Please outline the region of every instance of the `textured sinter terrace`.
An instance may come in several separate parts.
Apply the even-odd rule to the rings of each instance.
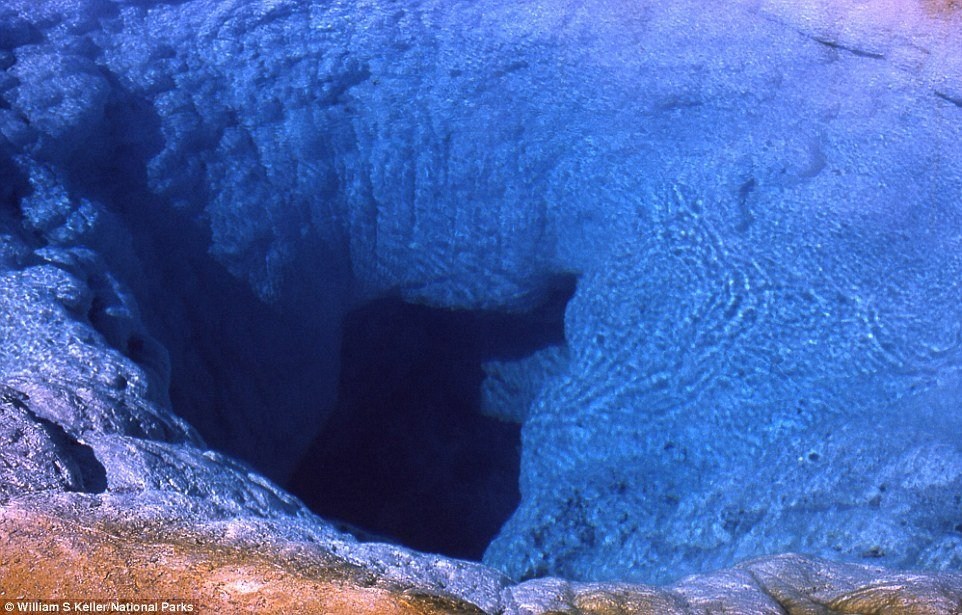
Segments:
[[[269,528],[252,524],[235,537],[236,524],[208,527],[146,519],[128,511],[119,518],[105,519],[88,497],[67,504],[43,502],[5,508],[0,514],[0,557],[4,563],[4,590],[0,600],[17,602],[36,597],[83,597],[86,601],[128,599],[166,601],[190,604],[194,612],[227,613],[239,612],[409,615],[521,615],[563,613],[570,615],[692,615],[704,613],[740,613],[756,615],[867,615],[942,615],[962,610],[962,573],[910,573],[789,555],[751,560],[730,569],[689,577],[665,587],[608,583],[575,583],[557,579],[538,579],[515,585],[491,570],[457,570],[459,564],[424,561],[430,558],[382,553],[385,561],[373,566],[359,565],[348,548],[342,556],[338,549],[282,540]],[[423,566],[448,569],[449,579],[439,580],[434,573],[417,575]],[[400,577],[383,562],[405,567],[407,574]]]

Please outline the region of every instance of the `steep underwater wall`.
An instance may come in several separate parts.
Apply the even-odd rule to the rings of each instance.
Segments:
[[[3,495],[28,491],[189,494],[208,518],[250,513],[320,524],[300,504],[244,467],[203,448],[196,432],[171,413],[167,385],[172,372],[175,410],[223,448],[281,480],[294,468],[334,403],[341,318],[351,308],[388,293],[438,307],[522,311],[538,306],[568,274],[579,280],[565,315],[565,343],[522,361],[489,366],[486,412],[522,421],[521,505],[485,554],[485,562],[517,578],[555,574],[586,580],[666,580],[762,554],[790,550],[899,566],[956,567],[962,559],[962,453],[959,440],[962,88],[957,18],[949,5],[745,2],[712,9],[699,2],[656,3],[615,1],[330,3],[212,1],[148,2],[7,0],[0,9],[4,295],[0,376],[10,389],[9,417],[40,443],[16,449],[15,459],[51,456],[63,467],[16,465]]]

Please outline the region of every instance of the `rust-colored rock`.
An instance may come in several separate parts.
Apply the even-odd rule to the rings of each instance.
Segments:
[[[114,518],[100,513],[94,499],[88,508],[37,505],[37,501],[7,504],[0,512],[0,603],[33,601],[128,601],[187,604],[198,613],[438,614],[476,614],[491,613],[595,615],[692,615],[696,613],[722,613],[812,615],[937,615],[962,614],[962,573],[898,573],[880,568],[837,563],[790,554],[748,561],[732,569],[689,577],[667,587],[605,583],[574,583],[558,579],[537,579],[513,586],[505,584],[496,607],[485,610],[459,595],[457,586],[450,595],[416,581],[406,584],[333,552],[327,545],[277,539],[257,540],[229,536],[207,529],[134,517]]]
[[[182,527],[139,526],[102,520],[89,524],[49,512],[37,512],[9,506],[0,513],[0,598],[3,602],[40,601],[167,601],[190,604],[199,613],[364,613],[394,615],[457,613],[482,613],[478,608],[452,597],[419,593],[417,588],[394,587],[372,573],[314,547],[292,554],[216,537]]]

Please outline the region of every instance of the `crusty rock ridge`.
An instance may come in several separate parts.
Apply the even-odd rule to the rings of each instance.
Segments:
[[[962,573],[923,573],[895,572],[875,567],[838,563],[792,554],[750,560],[730,569],[689,577],[668,586],[603,583],[582,584],[547,577],[514,585],[496,573],[480,569],[447,586],[416,577],[400,578],[374,563],[359,564],[356,558],[360,545],[342,547],[280,538],[266,526],[248,525],[240,532],[221,525],[197,526],[182,522],[172,525],[128,509],[104,513],[97,498],[79,497],[52,501],[26,500],[5,505],[0,512],[0,561],[3,565],[0,602],[42,598],[53,602],[65,599],[106,600],[126,599],[183,601],[202,613],[256,612],[260,613],[395,614],[446,614],[691,615],[705,613],[804,615],[812,614],[943,615],[962,613]],[[485,588],[483,594],[470,595],[473,582]],[[457,566],[458,562],[438,561],[435,566]]]

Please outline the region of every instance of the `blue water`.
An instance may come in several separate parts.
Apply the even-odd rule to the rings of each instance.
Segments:
[[[545,305],[562,279],[576,279],[560,338],[525,359],[491,356],[477,411],[520,422],[520,503],[484,553],[484,561],[512,575],[662,581],[762,554],[787,551],[904,567],[947,568],[962,565],[962,455],[957,416],[962,334],[962,75],[957,16],[905,0],[897,10],[846,2],[629,2],[625,0],[420,2],[5,0],[0,5],[0,154],[4,224],[21,224],[42,245],[92,249],[102,256],[166,352],[130,349],[128,332],[104,305],[99,330],[169,383],[174,408],[203,431],[212,445],[247,459],[276,480],[289,480],[337,404],[343,317],[386,296],[434,308],[524,314]]]

